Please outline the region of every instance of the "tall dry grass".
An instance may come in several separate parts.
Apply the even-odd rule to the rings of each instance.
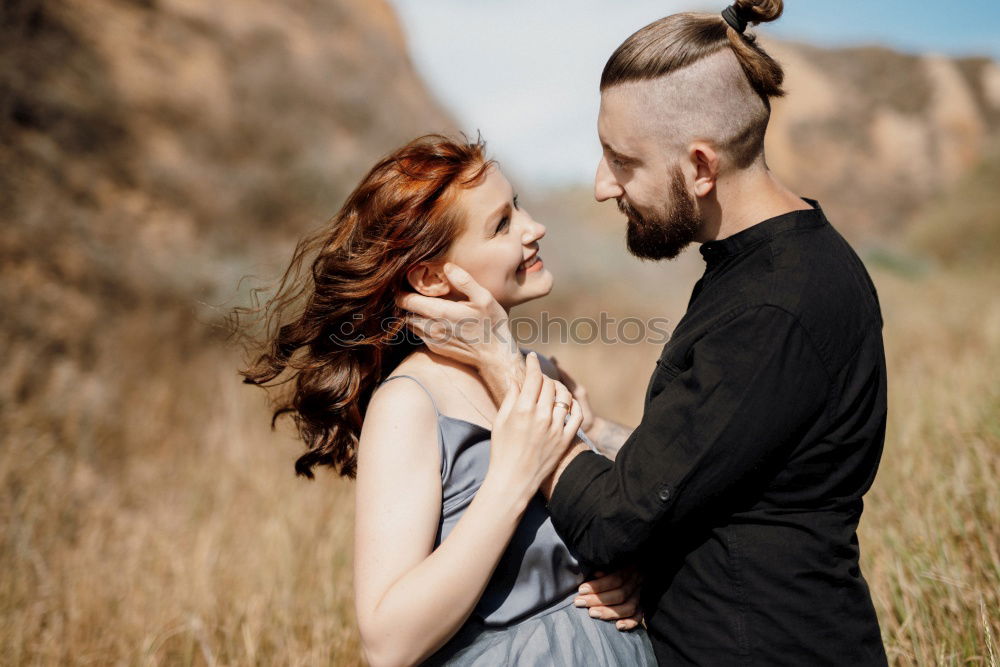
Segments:
[[[4,491],[0,502],[0,664],[152,665],[229,664],[296,665],[361,664],[352,609],[350,556],[352,500],[350,486],[329,478],[310,484],[294,479],[291,461],[298,450],[289,433],[270,434],[263,398],[238,381],[236,355],[203,338],[177,345],[186,332],[143,311],[93,340],[95,358],[105,371],[101,379],[77,383],[80,371],[71,364],[56,366],[47,382],[15,410],[3,410],[0,474]],[[42,363],[24,346],[12,360],[0,402],[9,406],[32,364]],[[106,421],[88,419],[85,410],[99,400]],[[49,412],[61,415],[61,429],[48,420]]]
[[[864,568],[876,603],[889,656],[899,664],[997,664],[1000,659],[1000,427],[1000,304],[1000,276],[985,271],[963,275],[940,274],[914,283],[889,274],[878,276],[882,296],[890,383],[890,415],[885,452],[877,481],[868,497],[860,533]]]
[[[0,451],[0,616],[0,653],[3,664],[146,665],[353,665],[362,663],[352,610],[351,555],[352,488],[327,474],[311,483],[293,478],[292,462],[299,449],[287,424],[271,435],[262,392],[239,383],[236,353],[198,336],[178,346],[185,328],[137,311],[91,342],[99,379],[68,363],[53,366],[46,377],[31,374],[44,351],[13,345],[0,395],[3,441]],[[876,270],[885,317],[890,379],[890,424],[881,470],[868,499],[860,533],[863,565],[878,611],[888,653],[893,664],[996,664],[1000,647],[1000,498],[996,492],[1000,469],[1000,309],[1000,272],[959,273],[942,271],[914,279]],[[656,350],[650,346],[549,346],[538,348],[554,354],[590,388],[601,411],[634,422]],[[560,307],[582,311],[594,304],[585,301]]]

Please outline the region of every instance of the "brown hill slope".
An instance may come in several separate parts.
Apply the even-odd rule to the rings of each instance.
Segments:
[[[269,416],[258,390],[239,385],[237,354],[217,343],[205,322],[221,314],[200,304],[229,300],[240,275],[253,271],[270,279],[298,231],[328,217],[344,193],[381,153],[418,133],[449,128],[451,121],[429,97],[412,68],[396,18],[382,0],[319,0],[212,2],[193,0],[13,0],[0,7],[0,345],[6,363],[0,389],[0,522],[2,529],[0,653],[5,664],[165,664],[286,662],[360,664],[351,610],[349,569],[333,568],[349,540],[349,525],[330,523],[331,507],[348,507],[349,496],[294,480],[291,462],[299,447],[268,435]]]
[[[772,168],[801,194],[819,198],[832,218],[855,240],[896,237],[908,220],[928,198],[950,187],[981,158],[984,147],[1000,135],[1000,64],[984,58],[951,59],[932,55],[909,55],[878,47],[826,49],[781,42],[765,42],[765,46],[785,66],[787,96],[776,102],[767,144],[768,161]]]
[[[110,400],[125,388],[107,372],[118,359],[149,359],[148,353],[130,357],[133,343],[168,359],[200,341],[208,328],[192,326],[197,299],[217,302],[230,295],[239,276],[254,268],[255,258],[330,214],[345,192],[379,154],[418,133],[449,128],[451,121],[425,91],[408,58],[401,30],[386,3],[357,0],[215,3],[192,0],[18,0],[0,11],[0,260],[0,307],[6,312],[0,338],[15,366],[4,382],[0,404],[13,406],[45,391],[46,380],[61,367],[63,395],[48,398],[75,404],[89,393],[75,390],[86,377],[106,390],[101,400]]]

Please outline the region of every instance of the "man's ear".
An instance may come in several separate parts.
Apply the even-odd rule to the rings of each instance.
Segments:
[[[446,296],[452,289],[443,271],[443,264],[433,264],[422,261],[407,272],[407,279],[411,286],[419,293],[426,296],[439,297]]]
[[[694,194],[699,197],[706,197],[711,193],[715,186],[719,170],[719,156],[714,146],[708,142],[696,141],[689,147],[689,157],[695,175],[694,186]]]

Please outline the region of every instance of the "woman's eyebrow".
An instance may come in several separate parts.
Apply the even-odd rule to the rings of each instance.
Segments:
[[[496,209],[486,220],[485,228],[491,232],[495,225],[504,214],[509,212],[511,208],[511,203],[508,201]]]

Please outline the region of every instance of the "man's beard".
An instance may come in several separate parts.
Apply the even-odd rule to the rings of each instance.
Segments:
[[[655,214],[642,215],[622,197],[617,200],[619,209],[628,218],[627,233],[627,246],[630,253],[639,258],[657,260],[674,258],[696,238],[702,222],[698,214],[695,201],[687,191],[682,171],[678,166],[672,174],[670,188],[671,206],[662,217]]]

